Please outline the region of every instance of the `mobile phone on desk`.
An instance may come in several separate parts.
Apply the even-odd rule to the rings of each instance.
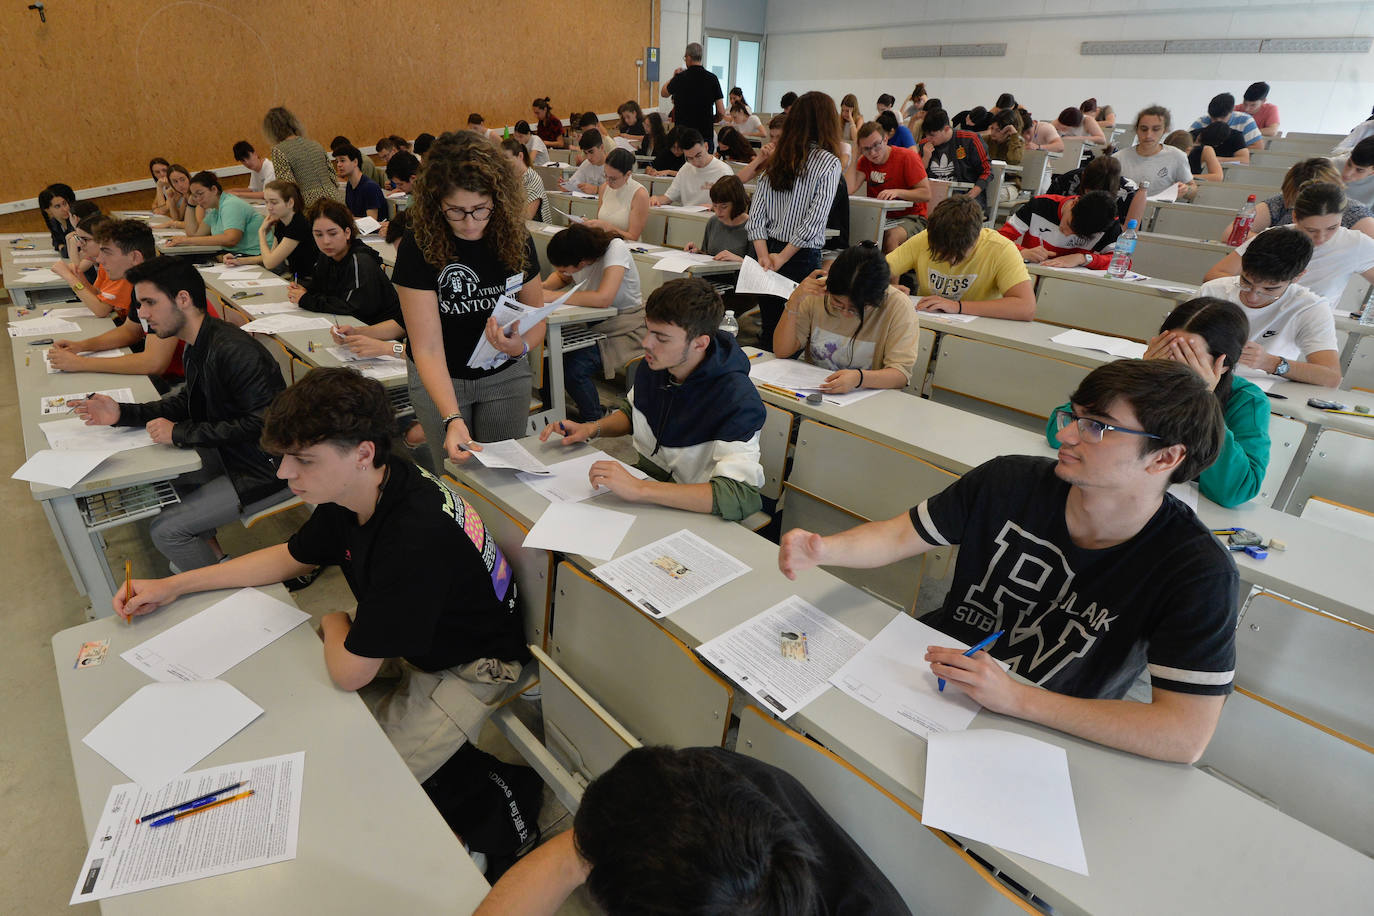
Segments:
[[[1308,399],[1307,405],[1322,410],[1345,410],[1345,405],[1341,403],[1314,397]]]

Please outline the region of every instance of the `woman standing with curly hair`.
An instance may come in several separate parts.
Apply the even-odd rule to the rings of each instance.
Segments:
[[[525,284],[526,235],[522,217],[525,196],[519,181],[494,145],[467,131],[443,134],[430,150],[414,184],[414,205],[408,210],[410,226],[399,244],[392,279],[398,291],[408,337],[410,395],[438,470],[445,457],[466,462],[474,440],[492,442],[521,436],[525,430],[531,391],[531,370],[526,354],[544,338],[545,326],[541,321],[523,335],[503,333],[491,316],[502,295],[538,309],[543,303],[539,282]],[[507,358],[494,369],[471,369],[467,364],[477,343],[484,337]]]
[[[338,184],[336,171],[330,156],[319,143],[306,137],[303,125],[291,111],[283,107],[269,109],[263,120],[263,132],[272,145],[269,156],[277,179],[294,183],[299,189],[306,208],[325,198],[344,201],[344,194]]]

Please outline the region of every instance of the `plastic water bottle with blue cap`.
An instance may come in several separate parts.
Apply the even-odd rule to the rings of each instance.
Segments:
[[[1118,279],[1124,279],[1129,272],[1138,238],[1136,230],[1138,222],[1134,219],[1127,221],[1127,226],[1115,243],[1113,255],[1107,269],[1107,276]]]

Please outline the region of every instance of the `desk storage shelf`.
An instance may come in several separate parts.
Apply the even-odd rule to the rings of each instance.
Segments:
[[[181,502],[170,480],[113,490],[77,498],[77,503],[86,526],[91,531],[100,531],[158,514],[163,508]]]

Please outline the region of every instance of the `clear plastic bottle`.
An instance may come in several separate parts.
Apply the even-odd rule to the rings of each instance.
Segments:
[[[1368,301],[1365,305],[1359,319],[1359,324],[1365,326],[1374,326],[1374,301]]]
[[[719,327],[719,330],[726,331],[734,337],[738,337],[739,329],[739,325],[733,310],[726,310],[724,317]]]
[[[1227,238],[1226,244],[1231,247],[1239,247],[1247,238],[1256,213],[1256,195],[1251,194],[1242,208],[1238,210]]]
[[[1129,271],[1132,261],[1133,253],[1137,243],[1137,220],[1131,219],[1115,244],[1113,255],[1107,269],[1107,275],[1112,278],[1123,279]]]

